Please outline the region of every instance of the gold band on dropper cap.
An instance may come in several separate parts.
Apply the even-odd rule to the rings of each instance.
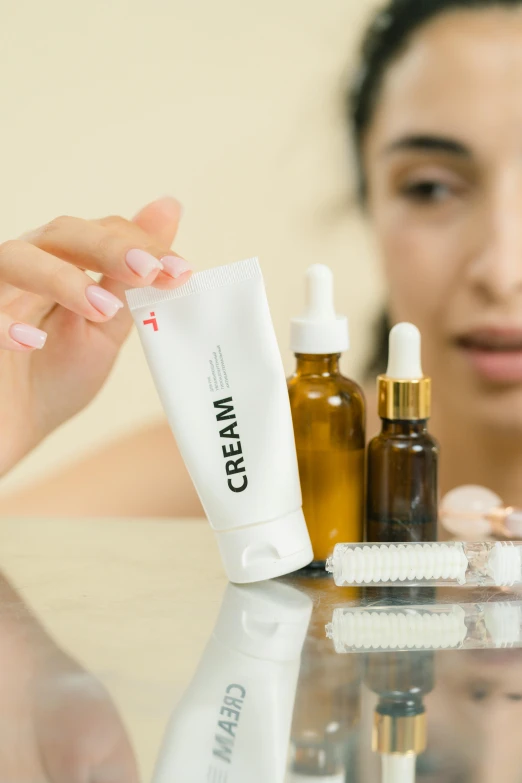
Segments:
[[[395,325],[390,332],[388,368],[386,374],[378,377],[377,383],[379,416],[384,419],[395,420],[421,420],[429,418],[431,413],[431,379],[423,376],[421,361],[421,336],[417,327],[410,323],[404,322]]]
[[[378,414],[380,418],[395,420],[419,420],[428,419],[431,414],[431,379],[426,377],[415,380],[405,380],[390,378],[384,374],[377,378],[378,404]]]
[[[372,751],[384,754],[397,754],[406,755],[423,753],[427,745],[427,728],[425,711],[417,715],[401,716],[385,715],[375,711],[374,716],[372,739]]]

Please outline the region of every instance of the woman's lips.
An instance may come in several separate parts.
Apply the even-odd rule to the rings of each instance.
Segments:
[[[522,382],[522,329],[514,328],[494,328],[475,331],[457,339],[457,344],[477,374],[487,381],[501,384]]]
[[[489,351],[477,349],[465,349],[466,356],[470,363],[478,374],[487,380],[499,383],[517,383],[522,382],[522,350],[514,351]]]

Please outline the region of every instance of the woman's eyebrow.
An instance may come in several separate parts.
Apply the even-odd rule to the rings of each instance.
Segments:
[[[448,137],[434,135],[420,134],[414,134],[401,137],[387,145],[383,150],[383,154],[389,154],[394,152],[407,150],[431,152],[442,152],[462,158],[472,158],[472,151],[463,143]]]

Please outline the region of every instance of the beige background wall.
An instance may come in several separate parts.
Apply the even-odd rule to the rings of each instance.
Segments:
[[[275,324],[287,368],[293,363],[287,350],[288,318],[301,310],[303,299],[302,275],[308,264],[319,261],[331,264],[337,279],[337,308],[350,315],[353,349],[344,367],[357,376],[369,344],[369,330],[380,301],[379,274],[371,242],[350,201],[349,153],[342,113],[343,90],[361,25],[376,4],[375,0],[143,0],[91,0],[87,4],[60,0],[16,0],[3,15],[0,33],[0,105],[2,109],[2,186],[0,190],[0,242],[61,214],[95,217],[117,213],[130,217],[143,203],[165,194],[177,195],[186,209],[176,249],[199,269],[258,255],[262,262]],[[127,344],[105,389],[88,409],[54,435],[2,482],[5,490],[55,466],[162,413],[135,334]]]

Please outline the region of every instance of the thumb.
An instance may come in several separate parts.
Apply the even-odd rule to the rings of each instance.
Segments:
[[[153,238],[161,247],[170,248],[176,236],[183,209],[181,203],[173,197],[165,197],[147,204],[135,215],[132,221]],[[108,322],[96,325],[112,338],[119,347],[124,340],[132,325],[132,317],[129,309],[125,308],[114,318]],[[125,291],[128,285],[114,280],[106,276],[101,279],[100,285],[123,301],[125,301]]]
[[[139,211],[131,221],[137,225],[156,240],[160,245],[170,248],[175,238],[181,218],[183,210],[181,203],[176,199],[172,197],[164,197],[148,204]]]

